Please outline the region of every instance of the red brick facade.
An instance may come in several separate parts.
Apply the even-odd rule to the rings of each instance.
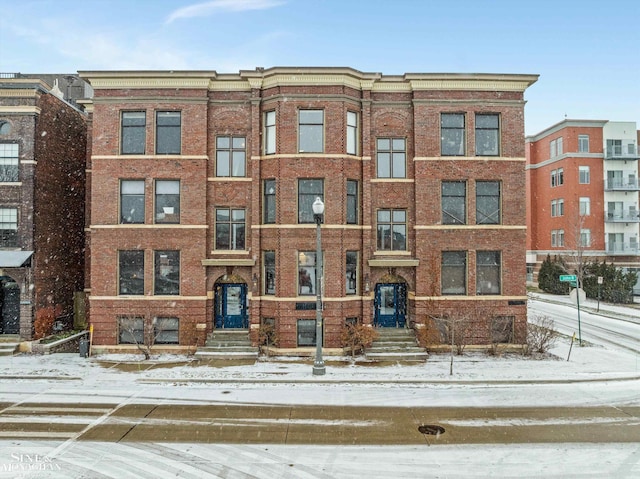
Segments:
[[[259,325],[267,318],[274,320],[280,348],[300,347],[299,319],[315,319],[314,295],[301,294],[299,253],[316,251],[316,223],[299,223],[299,179],[320,179],[326,208],[322,228],[323,263],[324,347],[338,349],[345,318],[355,318],[365,324],[375,324],[380,310],[376,297],[379,284],[407,285],[401,315],[408,326],[435,328],[431,318],[445,316],[452,318],[473,312],[468,343],[491,344],[491,326],[495,316],[513,319],[513,342],[524,343],[526,331],[525,230],[524,90],[538,78],[531,75],[453,75],[419,74],[387,76],[340,68],[273,68],[222,75],[211,72],[81,72],[94,89],[90,160],[90,315],[96,346],[118,345],[118,316],[133,315],[147,318],[171,316],[179,319],[179,348],[184,349],[197,345],[197,325],[209,332],[215,327],[216,293],[222,284],[246,284],[248,327],[256,341]],[[216,249],[216,208],[245,210],[245,246],[236,250]],[[154,224],[154,180],[180,179],[180,218],[177,224]],[[178,250],[180,254],[179,294],[171,297],[154,294],[154,251]],[[219,136],[245,138],[245,176],[216,176],[216,141]],[[118,251],[144,251],[144,293],[133,296],[119,294]],[[120,180],[145,180],[145,216],[143,224],[119,224]],[[156,111],[181,111],[180,155],[156,155]],[[121,155],[122,111],[146,111],[145,154]],[[377,139],[404,139],[404,172],[396,177],[378,177]],[[441,181],[460,181],[466,186],[464,224],[443,224]],[[378,211],[403,211],[406,246],[392,250],[378,245]],[[442,294],[441,269],[443,251],[465,252],[463,293],[454,295]],[[498,252],[499,292],[492,294],[476,294],[476,252]],[[499,221],[486,225],[476,218],[476,186],[479,181],[499,183]],[[441,155],[441,113],[453,112],[464,118],[462,155]],[[300,152],[300,110],[321,110],[322,147],[319,153]],[[476,115],[486,113],[500,121],[497,133],[499,154],[476,156]],[[264,180],[275,180],[275,222],[264,223]],[[357,223],[347,223],[347,180],[357,181]],[[347,295],[346,251],[357,252],[356,291]],[[273,294],[267,294],[264,260],[265,251],[275,252],[275,281]],[[265,113],[275,112],[275,153],[265,151]],[[347,154],[348,112],[357,114],[357,152]]]
[[[13,146],[18,155],[15,177],[7,173],[7,160],[3,160],[0,184],[0,207],[3,212],[16,209],[17,229],[15,242],[7,242],[7,233],[11,228],[9,218],[3,214],[0,253],[4,262],[13,255],[26,254],[23,264],[0,264],[1,310],[0,333],[19,333],[22,339],[29,340],[34,338],[34,320],[39,311],[49,307],[61,314],[74,316],[74,293],[82,293],[84,282],[84,221],[85,193],[86,115],[54,94],[50,86],[38,79],[12,78],[0,80],[0,125],[4,125],[0,134],[0,146]],[[13,298],[17,304],[19,320],[19,332],[9,323],[8,316],[15,313],[7,304],[11,286],[19,291],[19,298]]]
[[[635,123],[598,120],[564,120],[535,135],[526,138],[527,176],[527,215],[528,235],[527,240],[529,281],[537,281],[537,273],[546,255],[562,257],[569,263],[574,263],[579,250],[586,260],[605,260],[623,267],[640,269],[640,252],[638,242],[640,219],[638,215],[640,186],[638,182],[638,133]],[[619,152],[615,153],[608,145],[619,144]],[[636,293],[640,293],[640,283],[636,288]],[[562,210],[557,206],[562,201]]]

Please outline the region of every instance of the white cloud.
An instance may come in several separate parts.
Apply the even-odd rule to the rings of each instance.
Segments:
[[[167,18],[166,23],[170,23],[177,19],[184,18],[201,17],[211,15],[217,12],[236,12],[254,10],[263,10],[272,8],[281,5],[286,2],[280,0],[213,0],[211,1],[195,4],[175,10]]]

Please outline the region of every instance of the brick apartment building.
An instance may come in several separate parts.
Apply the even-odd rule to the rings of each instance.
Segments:
[[[0,74],[0,298],[1,310],[0,332],[3,336],[18,335],[23,340],[34,339],[34,319],[43,308],[50,307],[59,314],[71,316],[74,312],[74,294],[84,292],[84,241],[86,130],[86,117],[80,110],[63,99],[64,94],[35,76],[30,77],[18,74]]]
[[[624,122],[566,119],[537,134],[526,138],[528,199],[528,213],[527,264],[529,280],[534,281],[542,261],[548,254],[562,256],[570,262],[576,257],[576,251],[580,251],[587,260],[605,260],[621,267],[640,271],[639,235],[640,231],[638,165],[638,142],[640,135],[634,122]],[[640,283],[634,290],[640,295]]]
[[[349,68],[277,68],[222,74],[210,71],[88,71],[79,73],[94,89],[94,98],[86,106],[92,117],[88,159],[88,290],[94,349],[115,350],[132,339],[125,329],[142,339],[150,330],[158,342],[180,351],[197,346],[213,328],[245,328],[256,342],[260,323],[274,323],[281,350],[292,348],[303,354],[315,345],[316,226],[310,204],[319,196],[326,206],[322,227],[324,348],[339,348],[341,328],[350,320],[382,327],[418,327],[437,333],[434,318],[452,318],[473,312],[468,344],[487,344],[493,341],[524,343],[526,331],[526,226],[524,126],[524,90],[538,79],[536,75],[456,74],[407,74],[396,76],[360,72]]]

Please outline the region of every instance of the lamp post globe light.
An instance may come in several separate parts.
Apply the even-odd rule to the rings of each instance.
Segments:
[[[312,207],[316,224],[316,355],[313,368],[313,375],[324,375],[326,371],[322,355],[323,335],[322,302],[321,294],[323,267],[321,244],[321,225],[325,206],[320,197],[316,197]]]

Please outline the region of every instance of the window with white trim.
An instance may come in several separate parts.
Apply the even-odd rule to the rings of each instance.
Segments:
[[[244,136],[218,136],[216,139],[216,177],[246,177],[246,140]]]
[[[356,155],[358,152],[358,114],[354,112],[348,111],[346,115],[346,154]]]
[[[17,143],[0,143],[0,182],[19,182],[19,146]]]
[[[276,154],[276,111],[269,111],[265,113],[264,140],[264,151],[265,155]]]

